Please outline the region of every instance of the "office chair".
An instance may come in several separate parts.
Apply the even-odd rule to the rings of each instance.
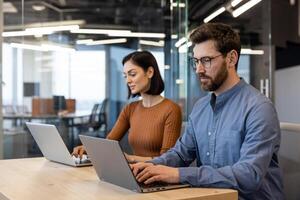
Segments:
[[[107,99],[106,99],[100,104],[95,104],[92,109],[91,116],[90,114],[89,119],[87,122],[78,124],[74,124],[74,128],[75,126],[78,130],[79,135],[80,134],[97,136],[98,137],[104,137],[106,136],[107,124],[106,111],[107,103]]]

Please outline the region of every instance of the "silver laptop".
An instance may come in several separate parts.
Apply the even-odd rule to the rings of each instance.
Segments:
[[[51,161],[52,161],[68,165],[78,167],[91,165],[91,163],[89,159],[81,160],[72,156],[67,148],[60,135],[57,129],[54,125],[36,123],[26,122],[26,124],[29,130],[40,149],[45,158]]]
[[[166,184],[166,183],[158,185],[158,184],[145,185],[138,182],[137,181],[130,168],[118,141],[111,140],[79,135],[80,138],[86,150],[88,155],[92,162],[98,176],[100,180],[108,182],[137,192],[150,192],[187,187],[190,185],[176,184]]]

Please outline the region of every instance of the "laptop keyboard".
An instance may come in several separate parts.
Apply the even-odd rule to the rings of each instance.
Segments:
[[[163,182],[154,182],[149,184],[139,183],[140,187],[145,188],[159,187],[163,187],[171,185],[171,184]]]
[[[81,159],[79,157],[75,157],[74,154],[72,157],[76,164],[80,164],[91,163],[90,159],[84,154]]]

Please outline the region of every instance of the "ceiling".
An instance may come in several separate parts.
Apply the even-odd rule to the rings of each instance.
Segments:
[[[16,8],[17,12],[4,12],[4,31],[20,30],[26,26],[35,23],[44,26],[49,22],[58,22],[74,20],[81,20],[80,29],[107,29],[130,30],[134,32],[166,33],[167,34],[171,33],[171,23],[173,29],[176,28],[172,22],[172,15],[174,20],[180,20],[173,16],[179,16],[185,9],[173,8],[171,17],[170,0],[50,0],[38,1],[10,0],[9,2]],[[243,44],[258,45],[264,43],[262,34],[265,30],[264,24],[261,20],[263,11],[263,3],[260,3],[249,11],[237,18],[233,18],[229,10],[214,19],[214,21],[220,21],[230,24],[240,32],[241,37]],[[190,29],[198,25],[203,23],[203,19],[222,5],[227,5],[232,1],[226,0],[188,0],[188,25]],[[91,39],[96,40],[110,38],[106,35],[77,34],[68,32],[60,32],[42,39],[58,40],[69,43],[78,39]],[[25,40],[37,40],[32,36],[27,36]],[[18,38],[5,38],[6,41],[13,40],[18,40]],[[180,26],[186,26],[183,19]]]
[[[19,31],[25,28],[31,27],[38,23],[41,26],[49,26],[48,22],[58,22],[57,25],[64,21],[81,20],[80,29],[102,29],[125,30],[129,30],[133,32],[162,33],[165,33],[169,31],[170,17],[170,6],[169,1],[163,0],[55,0],[33,1],[11,0],[6,2],[11,4],[17,12],[9,12],[8,9],[4,10],[4,31]],[[38,39],[33,36],[28,36],[21,38],[13,37],[15,38],[5,38],[5,41],[17,42],[24,39],[28,41],[41,40],[51,40],[55,42],[62,42],[71,43],[79,39],[94,39],[92,40],[109,39],[113,38],[103,34],[80,34],[72,33],[65,31],[67,32],[59,32]],[[129,38],[129,42],[134,39]]]
[[[5,13],[4,18],[4,23],[6,26],[22,24],[39,23],[53,21],[76,20],[85,20],[85,24],[84,28],[101,28],[105,27],[116,28],[130,28],[134,31],[143,31],[160,32],[164,31],[164,16],[168,10],[166,3],[160,0],[55,0],[33,1],[25,1],[23,6],[21,0],[11,0],[10,2],[17,8],[18,12],[16,13]],[[33,9],[39,7],[44,9],[40,11]],[[21,17],[23,12],[24,18]],[[24,13],[22,8],[24,5]]]

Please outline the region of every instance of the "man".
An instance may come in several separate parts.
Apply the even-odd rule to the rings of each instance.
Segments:
[[[197,187],[208,187],[231,188],[238,190],[240,199],[283,199],[283,190],[282,179],[277,156],[280,145],[280,130],[276,112],[271,101],[238,76],[237,69],[241,46],[239,36],[230,26],[219,23],[209,23],[196,28],[189,36],[194,45],[193,54],[194,69],[198,76],[203,89],[212,93],[197,101],[189,117],[185,132],[172,149],[147,163],[139,163],[131,165],[134,174],[138,181],[148,184],[155,181],[162,181],[172,183],[187,183]],[[198,167],[188,167],[196,158]]]

